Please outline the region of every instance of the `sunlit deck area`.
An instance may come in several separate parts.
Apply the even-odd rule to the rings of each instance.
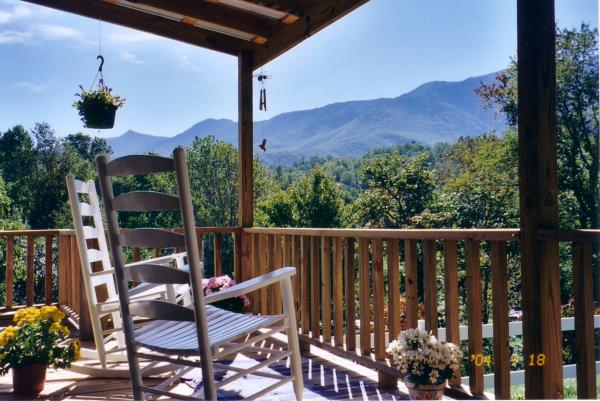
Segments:
[[[407,390],[401,382],[399,388],[385,389],[378,388],[376,372],[314,348],[312,353],[302,357],[304,380],[304,400],[395,400],[408,399]],[[38,399],[61,400],[93,400],[98,399],[133,400],[129,379],[117,378],[95,378],[68,370],[48,370],[45,389]],[[255,388],[269,386],[269,380],[253,376],[242,379],[234,385],[230,385],[217,393],[219,399],[228,400],[242,399]],[[192,373],[174,387],[174,391],[183,394],[192,394],[202,374]],[[264,397],[266,399],[295,400],[292,384],[273,390]],[[11,375],[0,377],[0,399],[20,399],[12,395]],[[261,360],[261,356],[245,354],[236,357],[232,364],[242,367]],[[282,362],[268,368],[279,373],[289,374],[289,366],[287,362]],[[218,378],[226,378],[229,373],[217,372]]]

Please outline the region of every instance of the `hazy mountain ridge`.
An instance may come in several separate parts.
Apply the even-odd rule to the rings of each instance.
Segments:
[[[457,82],[434,81],[421,85],[412,91],[395,98],[386,98],[335,103],[314,109],[283,113],[268,120],[255,122],[254,136],[255,152],[267,163],[290,163],[300,158],[315,155],[357,156],[375,148],[413,141],[429,144],[442,141],[453,142],[462,136],[478,135],[491,130],[502,131],[505,126],[503,121],[495,119],[493,111],[483,111],[480,99],[472,92],[482,82],[491,82],[496,74],[494,73]],[[196,136],[201,137],[212,135],[221,140],[237,145],[237,123],[227,119],[207,119],[196,124],[174,137],[162,137],[138,133],[130,130],[118,137],[108,139],[109,144],[113,147],[114,157],[130,154],[152,152],[169,155],[176,146],[189,146]],[[267,152],[263,153],[257,146],[263,138],[267,138]]]

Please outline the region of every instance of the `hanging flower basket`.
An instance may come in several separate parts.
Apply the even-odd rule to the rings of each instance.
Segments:
[[[81,98],[73,103],[73,107],[77,109],[86,128],[105,129],[113,128],[117,109],[123,106],[125,100],[118,96],[112,95],[112,89],[107,87],[101,82],[97,90],[91,91],[86,91],[80,84],[81,93],[75,95]]]

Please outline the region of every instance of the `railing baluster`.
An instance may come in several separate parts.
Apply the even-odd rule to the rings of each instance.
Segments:
[[[478,241],[471,239],[465,240],[466,250],[467,286],[467,298],[468,328],[469,358],[474,355],[474,359],[483,354],[482,324],[481,309],[482,296],[481,295],[481,277],[480,272],[481,268],[480,259],[480,246]],[[475,395],[483,394],[483,364],[469,363],[470,370],[469,382],[471,393]]]
[[[446,342],[451,342],[460,347],[459,308],[458,294],[457,253],[457,244],[456,240],[444,240],[444,264],[445,304]],[[459,367],[455,372],[455,378],[449,382],[451,386],[461,386],[461,373]]]
[[[295,304],[297,320],[300,321],[300,304],[301,306],[300,299],[300,278],[301,274],[300,255],[299,245],[300,245],[300,236],[291,236],[291,265],[296,268],[296,273],[292,280],[294,295],[294,304]]]
[[[267,265],[266,267],[267,259],[266,250],[267,244],[267,240],[266,235],[260,233],[259,238],[259,275],[264,275],[267,271]],[[262,288],[260,291],[260,308],[261,314],[266,315],[268,312],[268,304],[267,306],[268,298],[267,288]]]
[[[311,298],[310,302],[311,306],[311,330],[313,338],[319,339],[320,333],[320,285],[319,262],[320,257],[319,248],[319,238],[315,236],[311,236],[311,272],[310,276],[311,284]]]
[[[384,285],[383,258],[383,241],[380,237],[372,241],[372,252],[374,292],[373,310],[374,330],[374,342],[375,356],[376,360],[385,360],[385,327],[384,294],[385,290]]]
[[[67,296],[68,290],[67,281],[67,266],[69,262],[69,254],[70,244],[68,236],[61,232],[58,237],[58,284],[59,288],[58,297],[58,302],[61,306],[67,303]]]
[[[433,335],[437,336],[438,332],[437,294],[436,263],[436,244],[435,240],[426,240],[423,242],[424,264],[424,298],[425,320],[425,329],[432,332]]]
[[[389,341],[395,340],[400,333],[401,329],[400,312],[400,285],[399,246],[399,241],[396,239],[388,239],[386,248],[387,252],[388,282],[388,319]]]
[[[370,337],[371,328],[370,327],[371,318],[370,320],[370,280],[369,275],[370,271],[369,266],[369,241],[365,238],[359,238],[359,292],[360,314],[360,335],[361,353],[368,356],[371,352]]]
[[[329,237],[321,237],[321,266],[322,288],[322,325],[323,341],[329,345],[331,342],[331,300],[332,302],[331,293],[331,241]]]
[[[13,236],[8,235],[6,238],[6,304],[7,308],[11,308],[13,306],[14,290],[14,240]]]
[[[271,272],[275,270],[276,263],[275,256],[275,234],[271,234],[267,236],[267,272]],[[268,307],[267,309],[269,314],[276,314],[276,294],[274,290],[275,285],[271,285],[266,288],[268,295]]]
[[[236,282],[242,282],[254,278],[253,274],[253,270],[251,266],[247,268],[246,263],[253,265],[252,254],[252,238],[241,233],[241,231],[235,232],[231,233],[233,248],[233,277]],[[242,270],[242,257],[244,254],[244,270]],[[242,251],[242,245],[244,242],[244,248]],[[249,253],[246,258],[245,252]],[[249,243],[246,245],[246,240]],[[245,277],[249,275],[252,276]]]
[[[213,258],[214,276],[217,277],[222,275],[222,258],[221,254],[222,244],[222,237],[220,233],[213,233],[213,239],[214,247]]]
[[[52,302],[52,272],[53,268],[52,251],[52,243],[53,235],[46,235],[45,238],[45,301],[46,305],[50,305]]]
[[[31,234],[27,236],[27,259],[26,282],[26,302],[28,306],[33,305],[34,303],[34,286],[35,282],[34,271],[34,261],[35,249],[34,238]]]
[[[139,247],[134,247],[132,251],[133,254],[132,259],[133,257],[133,262],[138,262],[141,260],[140,249]]]
[[[343,277],[342,238],[338,236],[335,240],[334,275],[333,279],[334,283],[334,326],[335,346],[343,346]]]
[[[274,236],[274,245],[275,243],[274,252],[274,261],[273,270],[279,269],[283,266],[282,255],[282,236],[278,234]],[[274,306],[276,314],[281,314],[283,310],[282,301],[281,287],[279,283],[271,286],[274,294]]]
[[[301,260],[300,281],[300,294],[301,292],[300,309],[301,313],[300,315],[302,334],[308,335],[310,328],[310,292],[309,294],[310,286],[310,251],[309,247],[310,237],[302,236],[301,239],[301,252],[302,256]]]
[[[405,245],[405,267],[406,271],[405,276],[405,291],[406,313],[406,328],[416,328],[418,324],[418,301],[417,297],[418,293],[417,282],[417,245],[415,240],[409,239],[404,241]]]
[[[250,273],[253,277],[257,277],[260,275],[259,268],[260,261],[259,260],[259,235],[255,234],[251,234],[251,242],[252,246],[251,253],[252,251],[251,260],[252,267],[251,265]],[[254,291],[251,295],[252,309],[253,313],[260,313],[260,304],[259,306],[260,299],[258,291]],[[237,237],[236,241],[240,239]]]
[[[575,241],[572,245],[573,274],[576,342],[576,356],[577,398],[584,399],[596,399],[596,381],[594,339],[593,279],[592,270],[592,247],[590,242],[582,243]]]
[[[70,251],[69,276],[70,276],[69,281],[71,291],[69,295],[69,301],[68,305],[71,306],[76,313],[80,313],[80,304],[78,295],[80,286],[80,275],[81,273],[79,267],[79,257],[76,239],[76,236],[72,234],[69,235],[70,247]]]
[[[346,350],[353,353],[356,349],[356,335],[355,320],[356,316],[355,309],[355,289],[354,260],[354,238],[346,238],[345,243],[344,261],[345,275],[345,304],[346,336]]]
[[[154,257],[160,257],[161,255],[161,249],[159,248],[154,248]]]
[[[496,399],[510,399],[510,393],[509,336],[508,309],[508,286],[506,242],[492,241],[491,246],[492,291],[493,295],[492,299],[493,315],[494,359],[494,390]]]

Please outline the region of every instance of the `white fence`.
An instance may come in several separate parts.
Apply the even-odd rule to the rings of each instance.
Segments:
[[[510,371],[510,381],[511,385],[517,385],[524,384],[524,370]],[[513,321],[509,323],[509,336],[518,336],[523,334],[522,321]],[[575,330],[575,317],[561,318],[561,329],[563,332]],[[576,365],[563,365],[563,378],[576,378]],[[493,324],[482,325],[483,338],[493,338]],[[484,388],[494,388],[494,373],[484,375]],[[468,340],[468,326],[460,326],[460,340]],[[438,328],[438,339],[445,342],[446,336],[446,328]],[[594,315],[594,328],[600,328],[600,315]],[[596,361],[596,374],[600,374],[600,361]],[[419,328],[424,330],[425,326],[424,320],[419,320]],[[468,384],[469,378],[463,376],[462,381],[463,384]]]

